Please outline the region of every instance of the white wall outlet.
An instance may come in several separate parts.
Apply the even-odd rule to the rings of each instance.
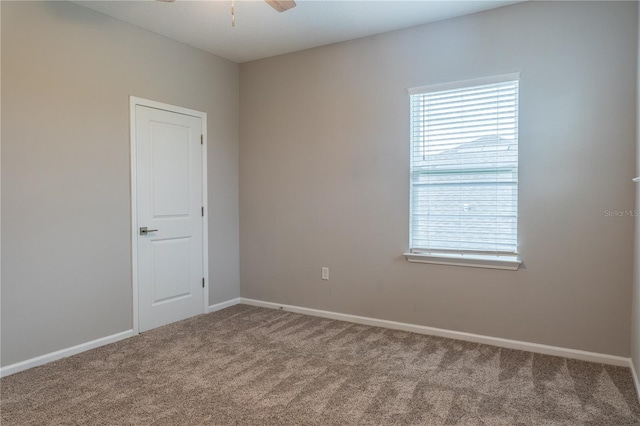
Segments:
[[[322,280],[329,280],[329,268],[327,267],[322,267]]]

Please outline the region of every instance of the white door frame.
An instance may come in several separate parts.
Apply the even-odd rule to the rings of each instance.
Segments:
[[[137,150],[136,129],[136,106],[143,106],[167,111],[201,118],[203,139],[202,162],[202,201],[205,213],[202,226],[203,238],[203,273],[205,281],[203,299],[203,313],[207,312],[209,301],[208,234],[207,159],[207,113],[145,99],[130,96],[130,148],[131,210],[132,286],[133,318],[133,329],[134,335],[139,334],[138,287],[138,263],[137,234],[138,230],[137,209],[137,159],[136,154]]]

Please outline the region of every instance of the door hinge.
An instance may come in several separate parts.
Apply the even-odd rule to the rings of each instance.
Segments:
[[[201,145],[203,145],[203,136],[201,133]]]
[[[201,210],[201,216],[204,217],[204,208],[202,205]]]
[[[205,288],[205,279],[203,276],[202,281],[202,288]]]

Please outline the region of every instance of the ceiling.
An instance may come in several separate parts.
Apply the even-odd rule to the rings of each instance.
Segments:
[[[134,25],[239,63],[353,39],[486,10],[519,2],[524,0],[420,1],[381,1],[297,0],[298,6],[283,13],[278,13],[262,0],[235,0],[236,26],[231,27],[230,0],[190,1],[180,0],[170,3],[151,0],[141,1],[112,1],[73,1],[78,4]]]

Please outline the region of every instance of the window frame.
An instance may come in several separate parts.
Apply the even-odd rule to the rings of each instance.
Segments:
[[[484,268],[508,270],[518,270],[522,262],[518,252],[518,241],[516,241],[516,252],[488,252],[477,250],[457,250],[435,249],[415,248],[411,247],[413,238],[413,217],[414,213],[413,206],[413,178],[410,174],[409,181],[410,189],[409,212],[409,251],[403,254],[410,263],[421,263]],[[511,81],[518,81],[518,93],[520,89],[520,72],[487,77],[416,87],[407,89],[410,99],[412,95],[446,91],[500,83]],[[410,161],[413,166],[413,141],[410,137]],[[518,95],[518,100],[516,104],[516,117],[519,117],[520,108]],[[519,181],[516,179],[516,191],[518,191]],[[517,230],[518,222],[516,220],[516,239],[518,234]]]

